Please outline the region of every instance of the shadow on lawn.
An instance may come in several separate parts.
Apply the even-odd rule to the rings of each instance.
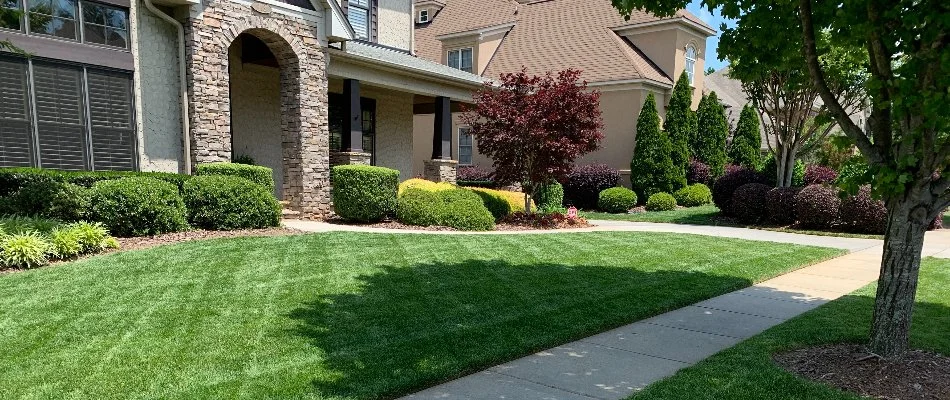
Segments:
[[[544,264],[518,265],[498,260],[469,260],[454,264],[430,263],[411,266],[385,266],[378,274],[358,276],[359,285],[353,293],[335,294],[314,299],[288,315],[300,324],[294,333],[305,337],[325,354],[325,367],[333,372],[334,379],[313,381],[314,387],[319,394],[355,398],[392,397],[563,343],[680,307],[750,285],[749,279],[683,271],[640,271],[630,268]]]

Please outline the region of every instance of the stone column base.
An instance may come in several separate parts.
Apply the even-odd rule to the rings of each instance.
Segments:
[[[457,173],[458,161],[449,159],[432,159],[428,160],[424,160],[424,172],[423,177],[427,180],[435,182],[443,182],[456,183],[457,177]]]
[[[370,165],[372,156],[371,153],[357,152],[330,152],[330,167],[340,165]]]

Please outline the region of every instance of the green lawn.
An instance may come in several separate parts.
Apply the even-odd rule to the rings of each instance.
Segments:
[[[653,399],[824,399],[858,399],[858,397],[824,385],[804,380],[782,370],[771,361],[772,354],[797,348],[833,343],[866,343],[872,312],[875,286],[871,285],[774,328],[685,370],[668,379],[655,383],[633,398],[638,400]],[[913,323],[912,342],[914,347],[950,355],[950,264],[950,260],[930,259],[923,261]]]
[[[782,232],[825,236],[879,239],[883,239],[883,235],[862,234],[828,231],[820,231],[771,226],[752,226],[740,223],[730,218],[724,218],[719,215],[719,209],[714,205],[710,204],[702,206],[687,208],[683,208],[671,211],[662,211],[625,214],[615,214],[600,212],[584,211],[580,214],[585,218],[593,220],[612,220],[638,222],[667,223],[722,226],[742,227]]]
[[[36,270],[0,275],[0,398],[282,398],[343,399],[392,397],[495,364],[724,293],[841,253],[828,249],[687,235],[638,233],[589,233],[534,235],[451,236],[335,233],[284,237],[213,240],[112,254]]]

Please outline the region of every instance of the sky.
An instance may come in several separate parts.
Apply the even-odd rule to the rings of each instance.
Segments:
[[[721,26],[724,22],[730,27],[735,26],[735,21],[724,18],[719,14],[718,10],[714,13],[710,13],[705,7],[700,6],[701,0],[692,0],[686,9],[696,15],[709,25],[715,29],[721,34]],[[718,70],[728,65],[728,61],[719,61],[717,49],[719,42],[719,34],[715,36],[708,38],[706,48],[705,64],[706,68],[711,67]]]

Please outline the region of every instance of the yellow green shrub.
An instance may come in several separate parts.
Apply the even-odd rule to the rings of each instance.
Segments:
[[[474,187],[468,187],[467,189],[497,197],[502,198],[509,204],[512,212],[521,212],[525,211],[524,202],[524,193],[520,192],[508,191]],[[533,200],[531,204],[532,210],[537,210]]]
[[[405,190],[412,188],[435,192],[440,191],[455,189],[455,185],[445,182],[434,182],[419,178],[412,178],[414,179],[409,179],[399,184],[398,191],[399,196],[403,194]]]

